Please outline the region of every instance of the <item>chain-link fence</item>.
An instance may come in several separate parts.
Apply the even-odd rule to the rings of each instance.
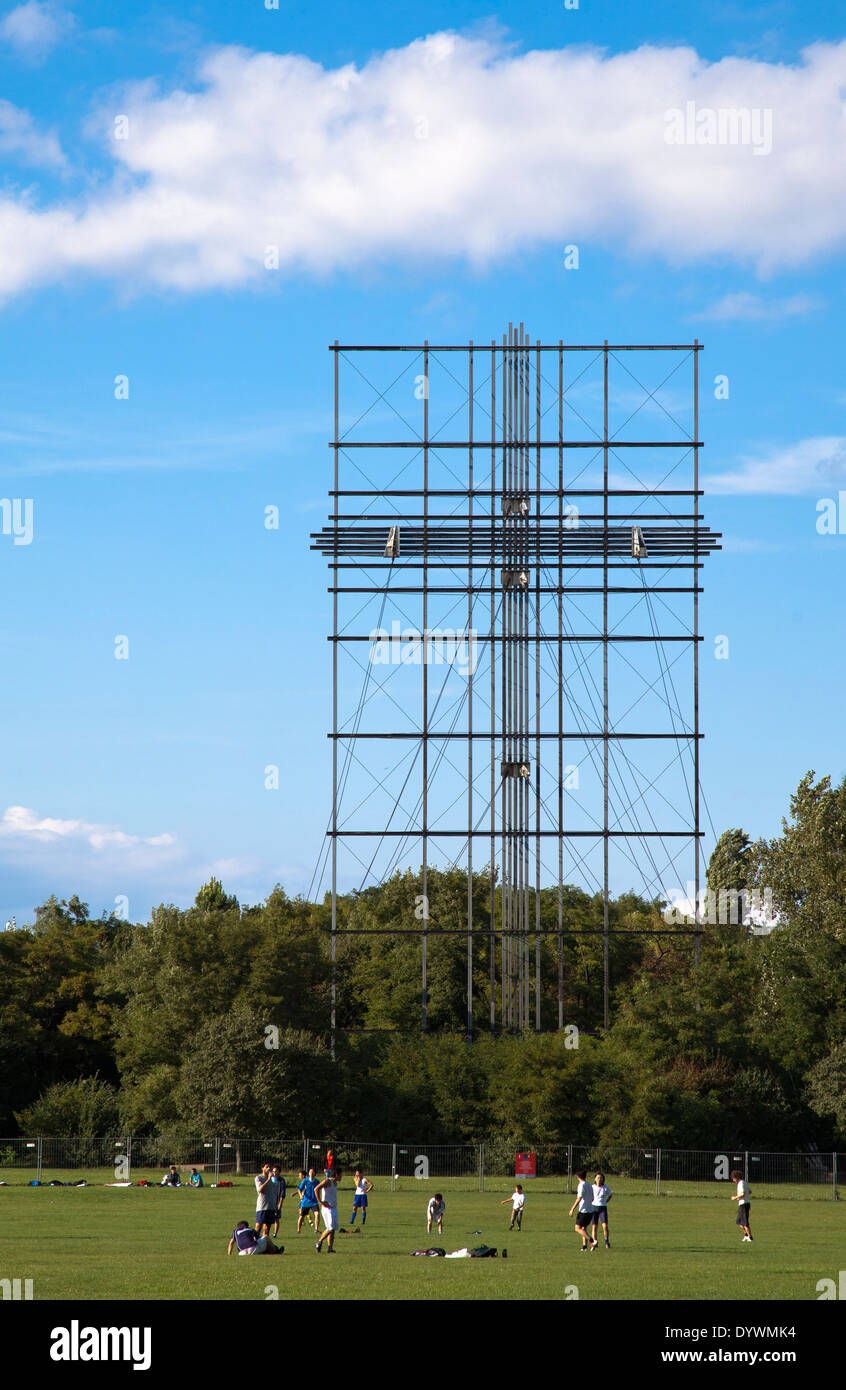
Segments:
[[[300,1170],[322,1172],[331,1163],[349,1175],[359,1167],[371,1178],[389,1181],[392,1191],[430,1182],[449,1189],[510,1193],[515,1179],[530,1182],[534,1191],[572,1195],[576,1190],[578,1173],[604,1173],[608,1184],[623,1195],[720,1196],[736,1171],[750,1183],[754,1198],[838,1198],[838,1173],[846,1171],[846,1156],[832,1152],[778,1153],[744,1149],[700,1150],[569,1144],[540,1146],[533,1152],[503,1138],[483,1145],[380,1142],[322,1139],[188,1138],[181,1136],[36,1137],[0,1139],[0,1182],[24,1184],[28,1182],[61,1183],[160,1182],[173,1164],[183,1179],[195,1168],[206,1186],[221,1181],[251,1181],[263,1163],[278,1164],[288,1180],[295,1183]]]

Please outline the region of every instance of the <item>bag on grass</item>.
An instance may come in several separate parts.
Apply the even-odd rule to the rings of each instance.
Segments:
[[[486,1245],[471,1249],[468,1251],[470,1258],[488,1258],[497,1256],[497,1249]]]

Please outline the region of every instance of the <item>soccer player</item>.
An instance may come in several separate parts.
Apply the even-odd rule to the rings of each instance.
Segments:
[[[585,1171],[579,1170],[576,1175],[579,1180],[576,1199],[571,1207],[569,1214],[571,1217],[578,1206],[578,1213],[574,1230],[581,1238],[581,1246],[580,1253],[596,1249],[597,1241],[589,1233],[593,1210],[593,1186],[587,1182]]]
[[[273,1188],[271,1184],[271,1176],[270,1165],[266,1163],[262,1165],[260,1174],[256,1176],[255,1181],[257,1195],[256,1202],[256,1219],[255,1230],[260,1235],[270,1236],[270,1226],[274,1219],[275,1211],[273,1204]]]
[[[437,1223],[438,1232],[443,1235],[443,1220],[445,1209],[445,1203],[442,1194],[436,1193],[429,1201],[427,1207],[427,1233],[431,1232],[433,1222]]]
[[[749,1223],[750,1215],[750,1192],[748,1183],[744,1180],[743,1175],[739,1170],[733,1170],[730,1175],[732,1181],[737,1183],[736,1193],[732,1196],[731,1200],[736,1200],[738,1204],[736,1223],[743,1230],[742,1242],[753,1242]]]
[[[247,1222],[242,1220],[237,1225],[230,1238],[227,1252],[229,1256],[236,1247],[239,1255],[282,1254],[285,1247],[275,1247],[267,1236],[260,1236],[250,1228]]]
[[[607,1213],[607,1203],[613,1195],[605,1183],[604,1173],[596,1172],[592,1189],[593,1212],[592,1219],[592,1235],[595,1248],[597,1244],[598,1227],[601,1221],[603,1232],[605,1248],[610,1248],[609,1233]]]
[[[272,1200],[274,1204],[274,1229],[272,1233],[274,1237],[278,1235],[279,1223],[281,1216],[282,1206],[286,1197],[287,1185],[278,1165],[273,1165],[271,1172],[271,1180]]]
[[[318,1207],[318,1203],[315,1197],[315,1186],[314,1182],[315,1170],[310,1168],[307,1176],[304,1170],[299,1171],[300,1181],[297,1188],[300,1198],[297,1232],[299,1235],[304,1219],[313,1220],[316,1228]]]
[[[505,1205],[510,1201],[512,1204],[512,1214],[509,1226],[509,1230],[513,1229],[516,1221],[518,1231],[522,1229],[522,1219],[525,1202],[525,1196],[521,1185],[517,1184],[511,1197],[503,1200],[499,1205]]]
[[[353,1210],[350,1220],[350,1227],[355,1229],[356,1213],[360,1210],[362,1221],[362,1229],[366,1222],[368,1201],[367,1196],[368,1192],[373,1189],[373,1184],[363,1173],[361,1169],[355,1169],[355,1193]]]
[[[324,1179],[314,1187],[314,1193],[320,1205],[324,1228],[315,1245],[317,1253],[321,1252],[323,1241],[327,1239],[327,1253],[334,1253],[335,1236],[338,1225],[337,1205],[338,1201],[338,1183],[341,1177],[340,1169],[327,1170]]]

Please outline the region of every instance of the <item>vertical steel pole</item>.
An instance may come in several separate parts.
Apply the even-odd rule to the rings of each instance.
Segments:
[[[698,965],[701,957],[700,908],[700,762],[699,739],[699,611],[698,598],[699,576],[698,526],[699,510],[698,482],[699,474],[699,440],[698,364],[699,350],[698,339],[694,339],[693,361],[694,375],[693,387],[694,491],[693,556],[694,560],[693,575],[694,629],[693,646],[694,688],[694,738],[693,745],[694,767],[695,902],[695,960]]]
[[[838,1200],[838,1156],[836,1151],[832,1155],[832,1178],[833,1200]]]
[[[472,339],[469,344],[468,367],[468,532],[467,651],[468,711],[468,757],[467,764],[468,786],[467,808],[468,846],[467,887],[467,939],[466,1024],[468,1041],[472,1041],[473,1033],[473,668],[475,648],[473,637],[473,591],[474,579],[473,556],[473,499],[474,477],[473,439],[474,417],[474,353]]]
[[[479,1188],[480,1192],[484,1192],[484,1144],[479,1144]]]
[[[219,1181],[220,1155],[220,1138],[216,1136],[214,1143],[214,1177],[215,1185],[217,1185]]]
[[[491,528],[489,653],[490,667],[490,730],[491,734],[490,755],[490,926],[489,950],[490,1032],[494,1038],[496,1030],[496,753],[496,651],[495,632],[496,612],[495,597],[497,589],[496,514],[496,343],[491,341],[491,406],[490,519]]]
[[[541,706],[540,657],[541,613],[540,579],[541,563],[541,362],[540,339],[536,343],[535,365],[536,381],[536,499],[536,533],[535,556],[536,569],[535,604],[535,687],[535,725],[536,739],[535,762],[535,929],[535,1030],[541,1032],[541,790]]]
[[[609,545],[609,447],[608,424],[608,340],[605,340],[603,355],[604,372],[603,473],[603,1021],[606,1031],[609,1025],[609,733],[608,664],[609,631],[608,624]]]
[[[334,434],[333,445],[334,467],[333,530],[333,643],[332,782],[331,911],[330,1056],[335,1061],[336,1032],[337,886],[338,761],[338,573],[339,435],[339,341],[334,341]]]
[[[424,340],[423,452],[424,465],[423,534],[422,657],[423,661],[422,684],[423,716],[422,733],[422,871],[423,921],[421,963],[421,994],[422,1032],[427,1030],[428,977],[427,972],[427,934],[429,910],[428,893],[428,665],[429,654],[428,633],[428,486],[429,368],[428,340]]]
[[[660,1196],[661,1159],[661,1149],[657,1147],[656,1152],[656,1196]]]
[[[127,1180],[131,1181],[132,1151],[132,1135],[127,1135],[125,1143],[125,1150],[127,1162],[127,1172],[126,1174]]]
[[[37,1136],[37,1181],[40,1182],[42,1177],[43,1140],[42,1136]]]
[[[564,730],[563,607],[564,454],[563,445],[563,342],[559,339],[558,348],[558,672],[558,737],[557,741],[558,761],[558,922],[557,951],[558,983],[558,1027],[561,1031],[564,1027],[563,984],[563,873],[564,843],[563,734]]]
[[[510,859],[508,779],[503,776],[501,784],[501,871],[500,897],[501,1029],[506,1032],[510,1024],[510,966],[508,946],[508,934],[510,922]],[[506,587],[502,586],[500,627],[502,635],[500,654],[501,676],[501,718],[502,760],[508,759],[507,743],[510,715],[508,676],[510,655],[507,634],[509,597]],[[502,360],[502,482],[503,496],[507,496],[509,485],[508,417],[509,395],[509,356],[507,347],[510,337],[510,326],[508,336],[503,335]],[[502,531],[501,562],[506,568],[509,563],[507,531],[503,515],[501,521]]]
[[[397,1171],[397,1146],[395,1142],[392,1146],[391,1169],[391,1190],[392,1192],[396,1190]]]

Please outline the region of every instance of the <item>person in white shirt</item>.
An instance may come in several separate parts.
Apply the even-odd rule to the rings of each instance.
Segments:
[[[517,1229],[521,1231],[523,1211],[526,1199],[521,1185],[517,1184],[511,1197],[503,1200],[499,1205],[505,1205],[510,1201],[512,1204],[512,1215],[509,1227],[509,1230],[513,1229],[516,1222]]]
[[[443,1219],[445,1208],[445,1203],[442,1194],[436,1193],[429,1201],[427,1205],[427,1233],[431,1232],[433,1222],[437,1223],[438,1232],[443,1234]]]
[[[752,1242],[753,1239],[749,1223],[750,1215],[750,1203],[751,1197],[748,1183],[744,1180],[743,1175],[739,1170],[733,1170],[730,1175],[732,1180],[737,1184],[736,1193],[730,1198],[738,1203],[736,1223],[743,1230],[742,1242]]]
[[[586,1172],[580,1170],[575,1174],[579,1181],[576,1199],[571,1207],[569,1214],[571,1217],[578,1206],[578,1213],[574,1230],[581,1238],[582,1243],[580,1253],[590,1250],[596,1250],[597,1242],[589,1233],[593,1212],[593,1189],[591,1184],[586,1181]]]
[[[314,1193],[319,1203],[324,1225],[324,1230],[316,1242],[315,1249],[319,1254],[324,1240],[327,1240],[327,1253],[334,1253],[335,1236],[338,1225],[337,1205],[338,1201],[338,1183],[341,1177],[341,1170],[326,1170],[326,1177],[314,1187]]]
[[[368,1193],[374,1188],[372,1183],[364,1174],[360,1168],[355,1170],[355,1192],[353,1209],[349,1224],[351,1228],[355,1230],[356,1216],[361,1212],[362,1230],[366,1222],[368,1203]]]
[[[612,1195],[611,1190],[605,1184],[605,1175],[600,1172],[596,1172],[592,1189],[593,1213],[592,1220],[594,1245],[597,1245],[598,1224],[602,1224],[605,1248],[610,1248],[609,1233],[607,1213],[607,1204]]]

